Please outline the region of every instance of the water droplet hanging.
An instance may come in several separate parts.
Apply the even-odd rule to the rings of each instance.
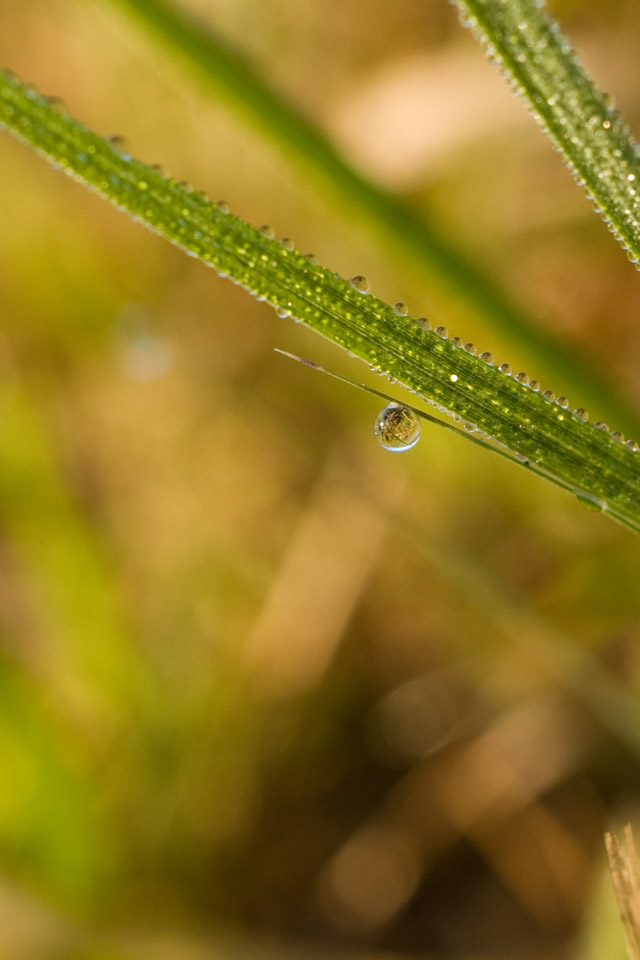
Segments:
[[[379,443],[384,449],[394,452],[402,452],[410,449],[416,445],[420,437],[421,431],[421,422],[417,414],[407,406],[397,403],[391,403],[382,410],[377,415],[374,427],[374,431]]]

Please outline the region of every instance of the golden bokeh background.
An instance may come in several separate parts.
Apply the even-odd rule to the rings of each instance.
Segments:
[[[3,134],[0,147],[0,960],[185,960],[343,956],[516,958],[623,957],[622,935],[604,873],[603,831],[637,815],[640,764],[638,539],[558,489],[444,431],[425,429],[417,449],[400,457],[383,452],[373,439],[376,400],[282,358],[278,346],[377,386],[372,373],[133,223]],[[638,312],[640,280],[548,144],[444,0],[297,0],[182,0],[247,56],[270,84],[314,119],[358,169],[414,205],[476,265],[640,411]],[[125,135],[138,158],[162,165],[256,225],[267,223],[344,276],[366,274],[377,296],[408,306],[563,393],[520,347],[412,267],[275,145],[264,140],[117,4],[102,0],[1,0],[0,60],[102,135]],[[635,128],[640,124],[637,57],[640,9],[632,0],[565,0],[552,4],[583,59]]]

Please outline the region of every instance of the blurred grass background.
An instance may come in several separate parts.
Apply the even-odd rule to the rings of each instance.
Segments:
[[[638,813],[640,721],[619,690],[634,696],[640,683],[638,539],[549,485],[441,431],[426,431],[414,453],[392,458],[373,441],[374,400],[274,355],[276,345],[366,380],[368,371],[144,231],[3,135],[0,157],[0,960],[323,956],[562,957],[622,956],[622,936],[603,872],[602,830]],[[443,0],[300,1],[194,0],[188,6],[253,58],[268,80],[319,122],[357,167],[422,210],[512,297],[607,375],[638,410],[638,278],[542,136]],[[364,273],[378,296],[409,306],[520,369],[518,347],[395,260],[284,158],[202,89],[198,81],[117,7],[98,0],[1,0],[0,60],[101,133],[126,135],[135,154],[221,199],[254,224],[268,223],[344,276]],[[640,124],[636,49],[640,11],[631,0],[565,0],[552,5],[601,86],[610,90],[634,129]],[[542,367],[526,371],[558,393]]]

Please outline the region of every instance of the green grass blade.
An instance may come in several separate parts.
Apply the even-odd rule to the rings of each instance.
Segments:
[[[578,182],[583,186],[634,263],[640,261],[640,151],[617,112],[583,69],[555,21],[544,12],[539,0],[455,0],[463,15],[465,24],[471,27],[516,90],[527,103],[541,127],[550,137]]]
[[[523,309],[513,304],[498,286],[422,216],[418,215],[393,195],[375,185],[349,166],[330,142],[310,120],[267,85],[253,65],[214,32],[167,0],[117,0],[118,4],[136,14],[168,46],[194,66],[205,81],[270,142],[275,142],[337,197],[343,209],[367,219],[398,258],[402,258],[484,318],[509,341],[517,344],[568,392],[596,405],[600,415],[611,419],[630,432],[640,433],[638,414],[616,387],[578,355],[577,350],[564,348],[548,331],[544,331]]]
[[[206,198],[124,153],[51,105],[48,99],[21,84],[13,74],[0,71],[0,123],[70,175],[157,233],[275,307],[280,315],[294,317],[439,407],[460,417],[472,432],[484,434],[545,475],[573,491],[589,505],[604,510],[640,533],[640,459],[635,442],[624,443],[606,430],[585,422],[585,411],[572,412],[531,386],[524,375],[513,376],[494,366],[488,354],[478,358],[472,345],[449,339],[441,327],[438,333],[406,315],[406,308],[388,305],[351,284],[229,213],[227,206],[211,204]]]

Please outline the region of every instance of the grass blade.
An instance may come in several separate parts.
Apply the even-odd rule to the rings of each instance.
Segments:
[[[545,475],[567,487],[589,505],[609,512],[613,517],[640,532],[640,463],[637,444],[590,423],[584,410],[568,411],[566,401],[556,400],[525,376],[495,367],[488,353],[476,357],[473,345],[448,339],[445,329],[431,330],[427,321],[411,319],[402,305],[390,306],[296,252],[289,243],[280,243],[230,213],[226,204],[217,204],[126,154],[92,132],[6,71],[0,71],[0,123],[71,176],[140,222],[276,308],[279,314],[297,319],[449,413],[459,416],[473,432],[498,444]]]
[[[177,55],[185,58],[208,84],[269,141],[275,143],[336,197],[344,210],[364,218],[391,250],[391,254],[418,268],[420,272],[484,318],[510,342],[517,343],[564,389],[597,407],[602,417],[607,417],[629,432],[640,433],[638,413],[612,384],[573,349],[566,348],[511,299],[423,215],[419,216],[399,199],[365,178],[349,165],[316,125],[266,83],[252,64],[211,29],[167,0],[117,0],[118,4],[134,14]]]
[[[600,210],[604,219],[635,265],[640,261],[640,150],[631,137],[621,117],[595,85],[581,65],[555,21],[542,10],[542,3],[533,0],[455,0],[463,15],[465,24],[471,27],[484,45],[488,53],[529,106],[535,118],[562,155],[571,172]]]

